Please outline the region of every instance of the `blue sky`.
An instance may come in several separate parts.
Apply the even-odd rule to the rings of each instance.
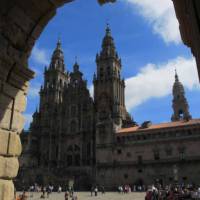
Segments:
[[[49,64],[51,56],[56,44],[58,37],[61,37],[62,47],[64,52],[66,69],[71,71],[76,56],[77,56],[80,67],[85,77],[88,81],[88,86],[92,92],[92,77],[96,69],[95,58],[96,53],[100,51],[102,39],[105,33],[105,27],[107,22],[109,22],[118,52],[122,60],[122,75],[126,81],[126,102],[128,110],[137,122],[141,123],[146,120],[152,120],[153,123],[157,123],[169,121],[172,113],[171,104],[172,98],[171,93],[174,80],[174,69],[177,69],[180,79],[185,86],[186,94],[190,107],[190,111],[194,118],[199,117],[199,112],[200,90],[194,58],[192,56],[189,49],[182,44],[171,0],[163,0],[161,4],[159,0],[122,0],[118,0],[117,3],[100,6],[93,0],[87,0],[87,4],[82,0],[76,0],[75,2],[65,5],[57,10],[57,15],[50,21],[37,41],[31,55],[28,66],[36,72],[36,77],[30,82],[30,90],[28,94],[28,104],[25,112],[26,122],[25,128],[28,129],[32,114],[38,105],[39,99],[38,93],[40,86],[43,82],[43,72],[44,66]]]

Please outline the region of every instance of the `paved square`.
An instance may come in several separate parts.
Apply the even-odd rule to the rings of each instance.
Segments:
[[[134,192],[127,194],[120,194],[116,192],[108,192],[102,195],[101,192],[100,194],[99,192],[97,197],[93,196],[91,198],[90,193],[91,192],[75,192],[75,194],[78,198],[78,200],[144,200],[145,193],[140,193]],[[59,193],[53,192],[55,193],[50,194],[49,198],[45,198],[45,199],[52,200],[64,200],[64,192],[60,193]],[[41,200],[40,195],[41,197],[41,192],[39,193],[33,193],[33,197],[30,197],[31,192],[30,194],[28,191],[28,200],[36,200],[40,199]]]

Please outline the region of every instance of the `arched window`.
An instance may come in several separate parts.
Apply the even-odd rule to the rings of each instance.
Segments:
[[[154,156],[154,160],[160,160],[160,154],[159,149],[155,149],[153,150]]]
[[[71,116],[74,117],[76,116],[76,110],[77,112],[76,105],[72,105],[71,108]]]
[[[182,120],[183,118],[183,110],[180,109],[178,113],[179,113],[179,116]]]
[[[62,85],[62,80],[60,78],[60,87],[62,87],[63,83]]]
[[[100,68],[100,78],[103,78],[103,68]]]
[[[102,124],[99,128],[99,133],[101,134],[105,134],[105,130],[106,132],[105,127],[104,124],[103,126]]]
[[[165,151],[167,156],[172,156],[173,151],[172,147],[168,145],[168,146],[165,147]]]
[[[70,129],[71,133],[77,132],[76,131],[76,121],[72,120],[74,121],[71,121]]]
[[[91,117],[89,115],[87,118],[87,127],[86,127],[88,131],[90,129],[91,125]]]
[[[67,152],[73,152],[73,146],[71,145],[67,148]]]
[[[57,145],[56,147],[56,157],[58,157],[59,151],[59,147]]]
[[[62,93],[63,92],[59,91],[59,100],[61,103],[62,99]]]
[[[183,146],[182,146],[178,147],[178,148],[180,160],[185,160],[186,154],[186,148]]]
[[[120,143],[121,142],[121,138],[119,137],[117,137],[117,143]]]
[[[73,147],[71,144],[67,149],[67,159],[66,157],[67,161],[67,166],[72,166],[73,164]]]
[[[80,154],[75,154],[75,160],[74,158],[75,162],[75,166],[80,166]]]
[[[56,82],[55,78],[54,80],[53,78],[53,86],[55,86]]]
[[[74,145],[74,151],[76,152],[80,152],[80,147],[78,145]]]
[[[90,141],[87,145],[87,155],[90,156],[91,154],[91,145]]]
[[[49,88],[49,81],[47,79],[46,83],[46,87]]]
[[[73,164],[73,159],[72,155],[67,155],[67,164],[68,166],[72,166]]]

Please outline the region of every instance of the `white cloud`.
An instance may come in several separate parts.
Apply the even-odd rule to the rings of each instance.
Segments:
[[[89,89],[90,95],[93,99],[94,97],[94,85],[93,84],[89,86]]]
[[[31,124],[33,117],[32,119],[32,114],[31,114],[25,113],[27,114],[23,114],[25,118],[25,127],[26,129],[30,126],[30,122]]]
[[[135,6],[136,6],[140,14],[153,26],[153,30],[155,33],[160,35],[166,43],[172,42],[176,44],[180,43],[181,39],[179,29],[179,25],[176,17],[172,0],[127,0],[125,1]]]
[[[140,71],[136,76],[126,79],[126,103],[128,110],[130,110],[135,107],[143,103],[151,98],[159,98],[171,94],[174,81],[175,68],[177,69],[178,77],[179,75],[179,80],[183,83],[184,87],[190,90],[200,88],[199,83],[198,75],[196,65],[194,58],[187,59],[182,57],[177,57],[176,59],[166,62],[168,63],[155,65],[156,64],[147,64],[146,66],[142,67]]]
[[[39,96],[40,87],[39,83],[38,85],[31,85],[28,91],[28,95],[30,98],[34,98]]]
[[[39,64],[46,65],[48,65],[49,61],[49,58],[47,50],[43,49],[40,48],[36,45],[33,49],[31,56],[31,57],[33,60],[35,62]]]

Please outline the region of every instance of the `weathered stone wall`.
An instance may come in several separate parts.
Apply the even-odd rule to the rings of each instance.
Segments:
[[[56,8],[71,0],[66,0],[50,1],[46,0],[40,1],[35,0],[33,1],[22,0],[24,1],[2,0],[0,3],[0,200],[9,200],[14,198],[14,188],[12,180],[17,175],[19,166],[18,159],[22,149],[19,135],[23,128],[24,122],[24,118],[22,114],[26,107],[26,97],[28,86],[28,82],[33,76],[33,72],[27,68],[27,60],[29,56],[36,39],[37,39],[45,26],[48,22],[56,13]]]
[[[48,22],[56,13],[56,9],[66,3],[73,1],[74,0],[19,0],[1,0],[0,3],[0,200],[13,199],[14,191],[12,180],[17,174],[19,165],[17,159],[21,152],[21,144],[19,136],[24,124],[24,118],[22,114],[26,106],[26,97],[28,86],[28,82],[33,76],[33,72],[27,68],[27,60],[33,47],[35,42]],[[110,0],[103,1],[99,0],[99,3],[103,3],[110,2]]]
[[[97,181],[100,185],[104,185],[107,189],[116,189],[118,185],[128,184],[132,185],[137,184],[141,181],[146,185],[151,185],[157,179],[161,180],[164,184],[168,184],[173,183],[174,177],[173,171],[175,164],[178,168],[178,180],[181,182],[186,181],[186,183],[194,183],[198,185],[199,183],[200,176],[198,172],[200,164],[200,155],[198,150],[200,143],[199,137],[192,138],[183,140],[180,139],[178,140],[161,142],[157,140],[151,142],[130,144],[117,145],[117,147],[113,154],[113,158],[106,162],[102,157],[102,163],[98,163],[97,174]],[[160,159],[155,160],[153,150],[156,146],[159,150]],[[186,147],[185,148],[185,152],[183,157],[181,155],[178,148],[182,146]],[[172,147],[172,154],[167,156],[166,150],[167,146]],[[141,163],[138,162],[138,156],[142,157]],[[116,151],[121,150],[120,154]],[[107,150],[108,154],[110,153],[108,148]],[[106,158],[106,152],[103,158]]]
[[[19,166],[18,160],[18,156],[20,155],[22,149],[19,135],[23,128],[24,122],[24,118],[22,113],[25,109],[26,105],[26,94],[28,86],[28,81],[33,75],[33,73],[25,67],[21,69],[18,67],[21,65],[16,65],[7,73],[9,74],[6,79],[3,76],[0,83],[0,199],[13,199],[13,192],[14,188],[13,187],[12,180],[17,174]],[[5,61],[4,65],[0,65],[0,69],[4,68],[4,73],[8,68],[9,70],[9,66]]]
[[[98,168],[97,173],[97,183],[104,186],[108,190],[116,190],[119,185],[124,185],[129,184],[132,188],[134,184],[135,185],[145,184],[146,186],[154,184],[158,180],[165,185],[172,184],[174,183],[175,176],[174,173],[174,167],[176,164],[178,171],[177,177],[180,182],[184,182],[187,184],[192,183],[199,184],[198,180],[199,180],[200,176],[197,172],[200,166],[200,161],[185,161],[177,163],[175,162],[165,162],[159,161],[161,162],[152,162],[144,165],[140,168],[136,165],[132,164],[128,165],[128,164],[123,165],[114,167],[108,166]]]
[[[200,78],[200,30],[200,4],[199,0],[172,0],[174,4],[175,9],[177,18],[179,22],[180,31],[182,38],[183,42],[189,47],[190,47],[192,52],[196,59],[198,72]]]

